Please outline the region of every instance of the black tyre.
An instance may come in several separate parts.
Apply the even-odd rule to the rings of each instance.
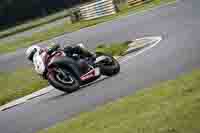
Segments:
[[[51,85],[57,89],[65,92],[70,93],[75,91],[79,89],[80,87],[80,82],[72,72],[65,70],[67,69],[60,68],[58,69],[56,68],[52,70],[48,75],[48,80]],[[60,72],[61,71],[63,72]]]
[[[101,62],[100,66],[101,72],[102,74],[108,76],[112,76],[118,74],[120,71],[120,65],[118,61],[116,59],[109,55],[103,55],[106,56],[110,59],[106,61],[106,60],[102,62]]]

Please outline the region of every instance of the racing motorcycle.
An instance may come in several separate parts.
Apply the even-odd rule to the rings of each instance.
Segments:
[[[68,93],[74,92],[80,88],[80,86],[87,84],[96,80],[102,75],[108,76],[112,76],[117,74],[120,70],[120,66],[117,60],[110,55],[109,55],[102,53],[96,53],[96,55],[95,59],[87,58],[89,57],[84,57],[81,55],[75,55],[73,58],[71,57],[66,56],[66,54],[63,50],[58,48],[56,51],[52,52],[41,52],[43,53],[38,52],[34,55],[33,60],[35,65],[36,65],[35,69],[38,74],[42,75],[43,78],[47,80],[55,88]]]

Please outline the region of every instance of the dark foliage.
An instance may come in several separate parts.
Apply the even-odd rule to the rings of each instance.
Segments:
[[[49,15],[58,11],[72,7],[77,4],[85,2],[90,0],[0,0],[0,29],[2,29],[10,27],[10,26],[20,24],[28,20],[45,16]]]

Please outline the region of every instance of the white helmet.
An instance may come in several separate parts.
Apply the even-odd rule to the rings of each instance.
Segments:
[[[25,55],[26,53],[26,58],[31,61],[33,61],[33,57],[35,53],[41,50],[41,47],[37,46],[38,45],[35,45],[31,46],[26,50]]]

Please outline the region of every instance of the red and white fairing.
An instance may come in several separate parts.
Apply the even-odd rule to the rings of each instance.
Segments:
[[[93,77],[99,76],[100,74],[100,68],[97,67],[97,68],[92,69],[92,70],[80,77],[82,81],[84,81]]]
[[[62,51],[56,51],[54,52],[50,55],[47,54],[47,50],[45,49],[46,50],[39,51],[34,54],[33,58],[33,62],[35,69],[35,70],[37,73],[43,75],[41,74],[45,74],[44,73],[47,68],[46,69],[47,64],[48,64],[54,61],[54,59],[60,56],[65,56],[65,53]]]

